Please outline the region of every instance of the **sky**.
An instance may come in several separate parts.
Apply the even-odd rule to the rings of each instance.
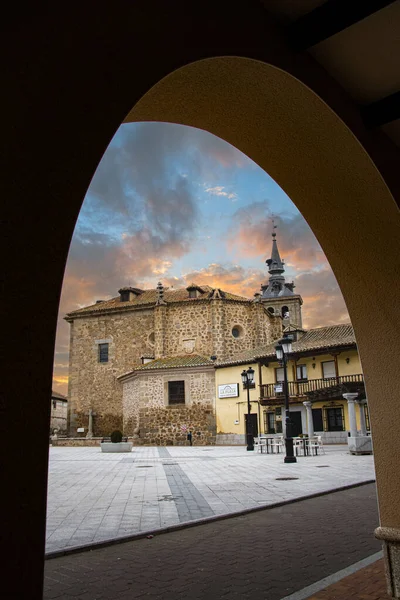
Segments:
[[[65,272],[58,319],[53,378],[53,390],[67,395],[69,344],[69,325],[64,319],[65,314],[99,300],[115,297],[122,286],[153,288],[159,280],[166,286],[177,288],[191,283],[206,284],[252,298],[268,278],[266,261],[271,251],[272,218],[275,222],[279,251],[286,264],[286,280],[295,282],[295,291],[303,297],[303,326],[308,328],[349,322],[346,306],[330,266],[309,226],[290,199],[272,178],[249,158],[228,143],[203,130],[175,124],[147,122],[121,125],[103,156],[86,194],[73,236]]]

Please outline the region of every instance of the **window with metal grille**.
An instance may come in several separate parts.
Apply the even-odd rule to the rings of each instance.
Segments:
[[[168,384],[168,401],[170,405],[185,404],[185,390],[184,381],[169,381]]]
[[[98,344],[98,358],[99,362],[104,363],[108,362],[109,354],[109,344],[107,343],[100,343],[102,344]]]
[[[366,405],[365,403],[363,407],[364,409],[365,419],[366,423],[366,427],[367,431],[370,431],[370,426],[369,411],[367,403]]]
[[[267,424],[266,422],[267,427],[264,429],[267,433],[272,434],[276,433],[276,423],[275,412],[266,412],[267,420]]]
[[[324,431],[345,431],[344,411],[343,406],[338,407],[323,407],[324,415],[323,413],[324,421]]]

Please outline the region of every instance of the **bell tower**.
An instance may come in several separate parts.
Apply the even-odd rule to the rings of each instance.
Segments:
[[[276,238],[276,234],[273,230],[272,237],[272,245],[271,258],[266,260],[268,267],[269,276],[269,281],[261,285],[261,295],[260,300],[271,314],[279,313],[282,316],[284,328],[289,326],[302,329],[302,316],[301,307],[303,303],[302,297],[293,291],[295,287],[294,283],[286,282],[284,274],[285,270],[284,265],[284,260],[281,259]],[[277,228],[274,224],[273,229]]]

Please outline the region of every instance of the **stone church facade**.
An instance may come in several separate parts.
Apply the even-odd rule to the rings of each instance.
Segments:
[[[294,295],[292,289],[284,287],[280,298],[264,294],[277,276],[280,285],[285,284],[282,272],[275,272],[281,263],[274,236],[271,266],[269,264],[270,282],[261,287],[262,294],[256,294],[250,299],[215,288],[193,284],[183,289],[164,288],[160,282],[156,289],[147,290],[131,287],[120,288],[118,296],[72,312],[65,317],[71,326],[70,339],[70,361],[68,403],[68,430],[71,438],[79,434],[88,437],[107,436],[115,429],[143,444],[183,444],[190,429],[197,444],[211,444],[215,442],[216,429],[215,406],[215,362],[226,360],[239,352],[269,345],[281,336],[283,324],[288,320],[287,310],[290,301],[301,307],[301,297]]]

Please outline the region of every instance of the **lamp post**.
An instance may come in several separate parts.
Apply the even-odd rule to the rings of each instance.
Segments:
[[[252,423],[250,417],[251,412],[250,393],[250,388],[253,387],[254,381],[254,370],[250,366],[247,371],[245,370],[242,371],[241,375],[243,386],[247,391],[247,403],[248,407],[246,423],[246,431],[247,447],[247,451],[254,451],[254,441],[253,428]]]
[[[282,364],[284,372],[284,384],[285,406],[285,439],[286,455],[284,459],[284,463],[293,463],[298,461],[294,455],[292,432],[292,423],[290,419],[289,408],[289,394],[287,372],[287,357],[292,351],[292,338],[285,334],[275,347],[277,360]]]

